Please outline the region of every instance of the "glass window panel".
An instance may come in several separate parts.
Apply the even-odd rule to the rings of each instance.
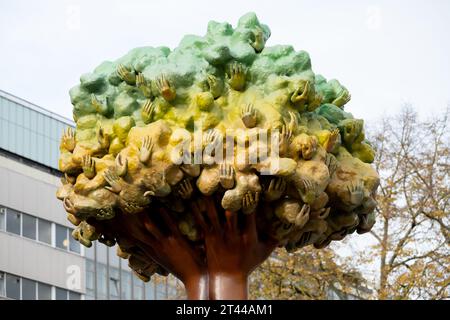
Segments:
[[[73,229],[69,229],[69,237],[70,251],[78,253],[80,253],[80,243],[74,239],[71,235]]]
[[[5,296],[5,274],[2,272],[0,272],[0,296]]]
[[[20,279],[19,277],[8,274],[6,274],[6,296],[9,298],[13,299],[20,300]]]
[[[43,283],[38,283],[38,299],[41,300],[51,300],[51,286]]]
[[[16,153],[20,155],[24,155],[23,144],[23,128],[18,125],[16,125],[15,128],[15,142],[14,149]]]
[[[117,255],[117,246],[113,246],[115,247],[110,247],[108,248],[109,252],[109,260],[110,266],[116,267],[117,268],[119,267],[120,259]]]
[[[69,292],[69,300],[81,300],[81,294],[76,292],[70,291]]]
[[[22,300],[36,300],[36,281],[31,280],[23,278],[22,279]]]
[[[41,159],[42,163],[47,164],[50,162],[50,147],[48,139],[44,136],[42,136],[42,151]]]
[[[85,300],[95,300],[95,297],[92,292],[86,291],[85,298]]]
[[[51,134],[51,122],[56,121],[46,116],[44,118],[44,128],[43,135],[44,133],[45,137],[50,138]]]
[[[37,134],[37,156],[35,160],[42,163],[44,162],[44,155],[46,152],[46,150],[44,148],[44,136],[43,138],[42,134]]]
[[[30,144],[29,155],[30,159],[37,159],[38,150],[37,141],[38,137],[35,131],[31,131],[30,140]]]
[[[121,286],[122,288],[121,299],[126,300],[132,299],[131,298],[131,276],[130,272],[124,271],[122,271],[122,277],[121,282],[122,280]]]
[[[12,151],[14,151],[15,143],[15,136],[14,132],[15,132],[14,124],[10,122],[8,122],[8,127],[9,137],[7,145],[7,150]]]
[[[179,293],[177,288],[178,280],[174,280],[169,283],[169,297],[170,299],[179,298]]]
[[[52,150],[53,144],[52,146],[52,141],[50,138],[46,137],[44,142],[45,144],[46,149],[45,156],[45,162],[48,166],[52,161]]]
[[[8,110],[7,117],[9,121],[14,121],[15,118],[14,113],[14,112],[18,106],[17,105],[16,103],[9,100],[7,100],[7,104]]]
[[[143,289],[144,291],[143,284],[144,282],[137,277],[138,276],[133,275],[133,299],[136,300],[143,300],[144,296],[142,295],[144,294]]]
[[[95,263],[93,261],[87,260],[86,261],[86,270],[88,271],[95,272]]]
[[[55,300],[67,300],[67,297],[68,293],[66,289],[58,288],[60,287],[55,287]]]
[[[20,235],[20,213],[16,211],[11,209],[7,209],[7,223],[6,228],[8,232],[14,233],[18,235]]]
[[[2,119],[6,120],[7,118],[7,111],[6,100],[0,97],[0,119]]]
[[[15,107],[11,101],[9,100],[4,101],[7,103],[5,103],[6,109],[6,119],[10,120],[12,112],[12,111]]]
[[[102,300],[107,298],[107,282],[106,265],[98,263],[97,266],[97,299],[101,299]]]
[[[24,109],[24,128],[30,128],[30,112],[32,112],[28,109]]]
[[[0,207],[0,230],[5,230],[5,226],[6,222],[5,223],[6,216],[5,218],[6,208],[2,207]]]
[[[51,224],[50,222],[45,220],[39,219],[38,222],[38,240],[46,243],[51,244]]]
[[[19,126],[23,127],[23,112],[24,108],[21,106],[15,103],[15,119],[13,121]]]
[[[155,300],[154,289],[154,285],[153,281],[144,284],[145,290],[145,299],[148,300]]]
[[[104,264],[108,263],[107,262],[107,251],[108,247],[98,242],[96,242],[97,263],[98,262]]]
[[[37,132],[39,135],[43,135],[44,131],[44,117],[41,113],[37,113],[36,120],[37,118]]]
[[[36,218],[26,214],[22,214],[22,234],[23,236],[31,239],[36,240]]]
[[[55,168],[58,168],[58,163],[59,153],[58,142],[51,140],[50,143],[51,147],[50,154],[51,161],[50,161],[49,165]]]
[[[58,224],[56,224],[55,227],[55,241],[56,247],[67,250],[68,248],[69,243],[68,236],[68,228],[65,227]]]
[[[30,110],[30,129],[35,135],[37,132],[37,112]]]
[[[166,282],[163,280],[159,280],[156,285],[157,287],[157,299],[167,299],[167,297]]]
[[[110,272],[109,274],[110,278],[109,285],[110,295],[110,299],[116,300],[114,299],[119,299],[119,293],[120,288],[119,281],[120,281],[119,276],[120,276],[119,271],[117,268],[111,268],[110,266]]]
[[[8,141],[8,132],[7,121],[3,119],[0,122],[0,127],[1,131],[0,138],[1,147],[7,149]]]
[[[51,124],[51,137],[53,140],[57,140],[56,139],[59,135],[58,129],[59,127],[59,121],[52,121]]]
[[[85,256],[86,258],[94,260],[95,252],[94,245],[95,247],[95,241],[93,245],[93,246],[89,248],[85,247],[84,250]]]
[[[95,263],[89,260],[86,260],[86,295],[95,298]]]
[[[32,145],[30,142],[31,136],[31,132],[28,128],[27,130],[28,127],[24,128],[23,131],[24,135],[23,140],[23,146],[24,156],[25,154],[28,158],[29,157],[31,146]]]

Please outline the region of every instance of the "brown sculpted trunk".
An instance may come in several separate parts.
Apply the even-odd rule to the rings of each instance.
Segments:
[[[256,213],[244,214],[240,212],[225,211],[216,205],[213,197],[203,197],[199,200],[191,203],[191,211],[201,229],[204,244],[193,245],[180,232],[175,219],[175,213],[161,207],[148,211],[133,215],[122,213],[105,226],[95,221],[88,221],[107,237],[108,233],[115,232],[120,235],[117,239],[121,249],[139,258],[142,262],[142,270],[134,270],[138,275],[156,263],[164,268],[164,271],[174,274],[185,286],[187,298],[191,300],[218,299],[248,299],[248,277],[253,270],[267,258],[277,245],[277,241],[273,239],[262,240],[258,235],[256,220]],[[154,210],[158,211],[159,215],[154,214]]]
[[[209,288],[208,278],[207,274],[199,276],[195,275],[189,277],[183,282],[185,287],[187,298],[189,300],[206,300],[210,299]]]
[[[235,274],[219,273],[210,275],[210,299],[217,300],[244,300],[248,299],[248,275],[239,272]]]

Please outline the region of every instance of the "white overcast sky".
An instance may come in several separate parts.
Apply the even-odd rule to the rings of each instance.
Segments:
[[[235,26],[240,16],[250,11],[255,11],[261,22],[269,25],[273,34],[266,45],[291,44],[296,50],[308,50],[312,59],[313,70],[329,78],[336,78],[350,90],[353,99],[345,108],[356,116],[372,121],[385,114],[394,114],[405,103],[410,103],[423,115],[444,110],[450,101],[450,0],[420,1],[290,1],[286,0],[254,1],[245,0],[199,1],[122,1],[42,0],[38,1],[0,0],[0,89],[16,95],[71,119],[71,107],[68,90],[78,83],[81,74],[92,70],[103,61],[118,58],[134,47],[165,45],[174,49],[185,34],[205,35],[208,20],[227,21]]]

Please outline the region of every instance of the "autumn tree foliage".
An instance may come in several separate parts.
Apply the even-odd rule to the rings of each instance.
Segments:
[[[375,165],[382,178],[381,185],[379,189],[376,226],[370,233],[376,241],[375,245],[363,253],[365,259],[378,264],[378,278],[376,297],[380,299],[442,299],[450,297],[450,212],[450,134],[448,124],[449,109],[439,116],[422,121],[410,107],[405,107],[397,117],[383,120],[373,141],[377,151]]]
[[[361,273],[349,264],[339,263],[337,255],[332,249],[328,248],[318,250],[312,247],[308,247],[289,255],[285,250],[281,249],[276,250],[268,260],[264,263],[252,274],[251,279],[250,286],[251,298],[257,299],[313,300],[336,299],[347,299],[352,297],[359,298],[368,297],[371,291],[367,288],[367,284]]]

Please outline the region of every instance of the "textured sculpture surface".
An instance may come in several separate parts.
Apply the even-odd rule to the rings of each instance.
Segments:
[[[321,248],[354,232],[362,233],[370,230],[374,223],[375,195],[380,180],[371,165],[375,153],[365,139],[363,121],[344,111],[344,105],[351,99],[348,90],[338,82],[313,73],[309,56],[305,51],[296,51],[290,46],[264,47],[271,31],[251,13],[241,18],[235,30],[227,23],[210,22],[206,36],[185,36],[178,47],[172,51],[165,47],[145,47],[135,49],[116,61],[103,63],[92,72],[81,76],[80,83],[69,91],[77,130],[64,132],[61,142],[60,170],[65,174],[56,197],[62,200],[70,221],[77,227],[72,236],[88,247],[95,239],[110,246],[118,243],[118,256],[129,260],[129,265],[142,280],[148,281],[155,272],[166,275],[172,273],[184,282],[190,298],[221,298],[228,297],[210,292],[219,290],[212,274],[230,274],[245,277],[279,245],[291,251],[310,245]]]

